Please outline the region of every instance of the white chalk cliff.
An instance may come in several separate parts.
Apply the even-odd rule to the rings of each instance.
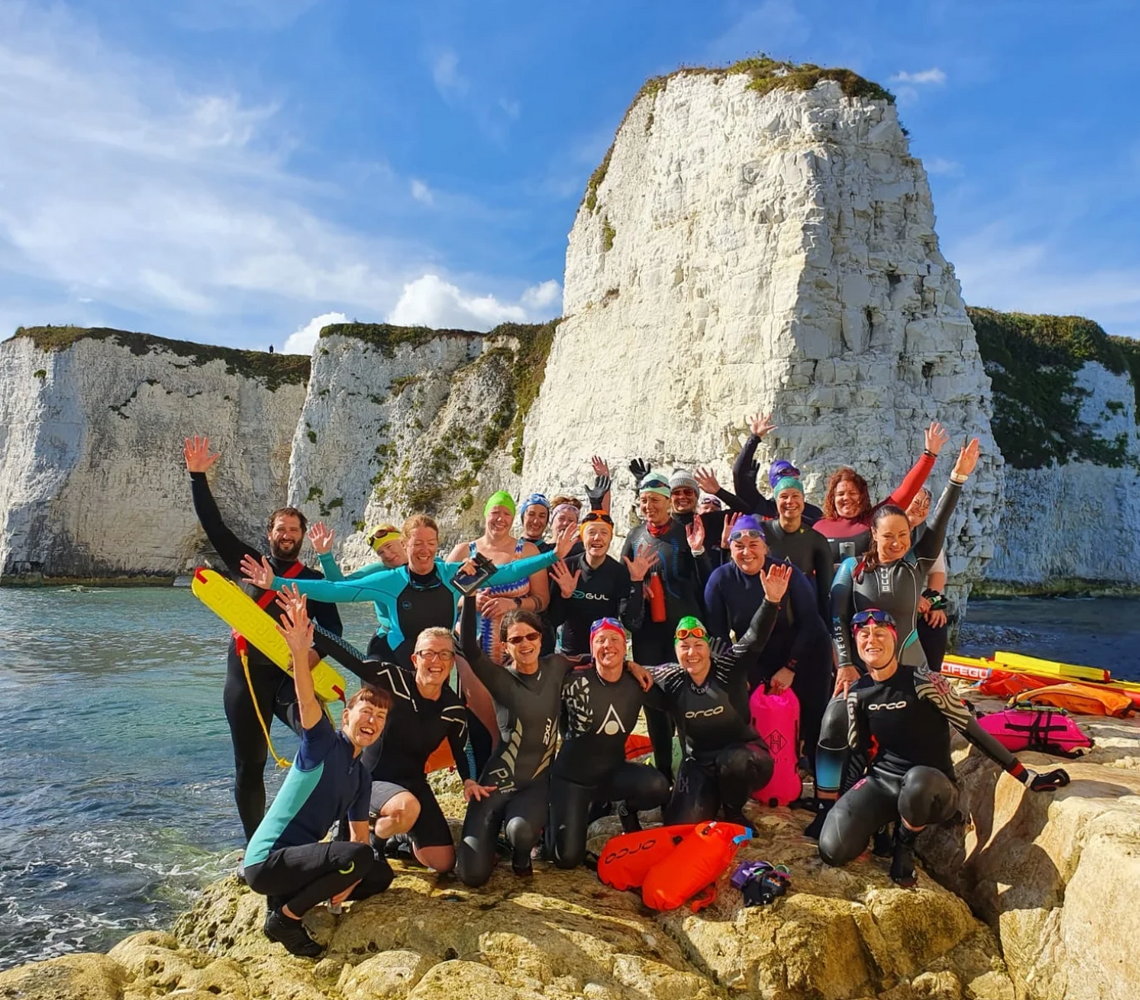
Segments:
[[[802,468],[810,499],[819,500],[829,472],[849,463],[866,475],[875,498],[887,495],[920,453],[928,421],[940,418],[960,443],[967,433],[980,436],[984,457],[963,498],[951,534],[952,572],[964,581],[976,577],[991,554],[1002,487],[1002,461],[991,432],[991,393],[952,267],[939,252],[930,193],[922,163],[912,157],[892,103],[872,97],[845,97],[838,82],[824,80],[811,89],[752,90],[748,73],[681,72],[645,87],[625,118],[606,161],[591,181],[570,236],[565,279],[564,314],[525,434],[524,489],[575,487],[591,453],[601,448],[619,469],[633,456],[649,456],[660,469],[711,462],[723,482],[743,436],[745,413],[772,411],[780,425],[757,452],[762,463],[785,456]],[[940,492],[954,458],[949,445],[930,482]],[[624,499],[632,496],[629,477],[623,473]]]
[[[264,536],[266,512],[284,503],[292,430],[301,411],[307,366],[301,358],[270,358],[110,331],[86,331],[67,344],[42,349],[36,335],[18,336],[0,345],[0,578],[67,577],[93,579],[153,575],[171,577],[183,571],[208,547],[189,502],[188,480],[181,454],[185,434],[207,434],[221,452],[218,501],[233,528],[244,537]],[[235,368],[252,357],[272,374],[258,377]]]

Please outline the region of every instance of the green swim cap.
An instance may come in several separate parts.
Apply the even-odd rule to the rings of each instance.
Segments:
[[[709,635],[707,630],[696,616],[686,616],[679,621],[675,631],[675,640],[679,640],[691,636],[695,638],[702,639],[709,644]]]
[[[491,496],[487,501],[484,510],[484,517],[488,516],[492,508],[500,506],[506,508],[513,518],[516,512],[516,506],[512,498],[508,492],[504,491],[498,491]]]
[[[804,495],[805,491],[802,482],[799,478],[791,476],[784,476],[778,480],[774,487],[774,496],[778,497],[781,492],[787,489],[793,489]]]

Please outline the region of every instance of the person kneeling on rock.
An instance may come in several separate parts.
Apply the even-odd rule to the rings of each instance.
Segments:
[[[244,860],[246,882],[253,891],[267,896],[266,936],[297,956],[316,957],[323,949],[305,931],[300,918],[318,902],[365,898],[387,889],[394,875],[384,859],[376,857],[369,842],[369,812],[371,777],[360,760],[362,751],[380,738],[392,697],[387,691],[363,688],[349,699],[342,715],[341,731],[335,730],[315,697],[308,655],[314,632],[303,597],[293,588],[281,592],[286,612],[278,628],[289,644],[302,731],[300,748],[280,791],[248,844]],[[320,842],[333,823],[346,813],[350,821],[350,842]]]
[[[844,865],[864,852],[873,833],[896,820],[891,879],[906,888],[915,885],[914,846],[918,833],[928,824],[946,822],[957,813],[959,793],[950,752],[950,726],[1034,792],[1051,791],[1069,783],[1069,776],[1062,768],[1040,775],[1029,769],[985,731],[940,674],[899,664],[897,656],[898,640],[894,618],[882,609],[866,609],[852,616],[852,626],[858,652],[869,673],[852,686],[847,695],[845,716],[835,709],[845,703],[833,701],[824,722],[825,730],[846,726],[848,749],[847,776],[855,782],[826,815],[819,838],[819,853],[826,865]]]

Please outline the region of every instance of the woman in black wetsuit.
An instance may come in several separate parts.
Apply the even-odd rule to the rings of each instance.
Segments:
[[[950,727],[960,732],[968,741],[1032,791],[1052,791],[1068,783],[1068,773],[1059,769],[1037,776],[982,728],[941,675],[899,664],[898,637],[892,617],[881,609],[866,609],[853,617],[854,638],[869,673],[853,686],[846,697],[847,735],[845,750],[849,753],[845,786],[849,788],[826,817],[819,840],[820,857],[829,865],[845,865],[864,851],[873,833],[895,820],[894,847],[890,878],[907,888],[916,884],[913,849],[917,834],[927,825],[948,821],[957,811],[959,793],[950,753]]]

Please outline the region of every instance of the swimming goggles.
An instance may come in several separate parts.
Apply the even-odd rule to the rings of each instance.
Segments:
[[[872,622],[879,625],[897,628],[895,620],[887,611],[880,609],[868,609],[857,613],[852,618],[852,628],[857,629],[861,628]]]
[[[707,630],[701,626],[690,628],[678,628],[675,632],[675,640],[682,640],[687,638],[704,639],[708,638]]]
[[[580,524],[584,525],[591,522],[601,522],[613,527],[613,520],[606,512],[592,510],[586,513],[581,519]]]
[[[741,529],[732,531],[729,536],[730,542],[745,538],[750,539],[763,539],[763,532],[758,529]]]
[[[626,631],[622,623],[617,619],[610,617],[604,617],[593,622],[590,628],[590,636],[591,640],[598,633],[604,630],[611,630],[619,632],[624,636]]]

